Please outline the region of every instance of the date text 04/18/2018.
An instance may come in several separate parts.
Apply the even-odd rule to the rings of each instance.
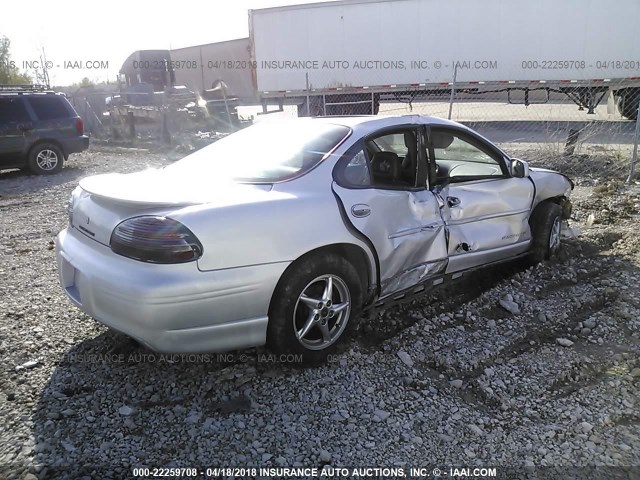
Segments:
[[[134,468],[132,473],[136,477],[169,477],[196,478],[218,477],[222,476],[227,477],[253,478],[257,477],[270,478],[351,478],[412,478],[471,477],[486,478],[497,477],[496,468],[442,468],[421,467],[406,469],[402,467],[353,467],[355,468],[325,466],[325,468],[311,467],[210,467],[202,469],[198,468]]]

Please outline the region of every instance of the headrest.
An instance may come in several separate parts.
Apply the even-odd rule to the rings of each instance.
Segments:
[[[416,149],[416,141],[415,136],[413,132],[405,132],[404,135],[404,143],[407,148],[411,151]]]
[[[453,143],[454,137],[452,134],[444,132],[439,132],[435,131],[437,132],[432,132],[432,141],[434,149],[443,149],[447,148]]]
[[[376,152],[373,156],[371,162],[372,172],[375,177],[380,178],[385,178],[394,179],[398,177],[400,162],[400,160],[397,154],[393,152]]]

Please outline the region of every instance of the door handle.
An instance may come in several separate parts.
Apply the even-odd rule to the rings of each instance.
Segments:
[[[354,217],[356,217],[360,218],[369,216],[371,212],[369,205],[365,204],[356,204],[351,207],[351,212]]]
[[[447,197],[447,203],[450,208],[456,207],[460,206],[461,202],[461,200],[457,197]]]

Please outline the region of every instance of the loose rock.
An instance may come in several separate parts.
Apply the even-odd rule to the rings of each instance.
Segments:
[[[404,351],[401,350],[397,352],[397,355],[403,363],[409,367],[413,367],[414,363],[409,354]]]

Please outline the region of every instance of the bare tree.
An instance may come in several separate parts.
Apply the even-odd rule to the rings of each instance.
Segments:
[[[34,70],[34,75],[36,83],[48,86],[50,86],[50,82],[49,71],[50,63],[47,61],[44,47],[41,47],[40,52],[41,50],[38,66]]]

